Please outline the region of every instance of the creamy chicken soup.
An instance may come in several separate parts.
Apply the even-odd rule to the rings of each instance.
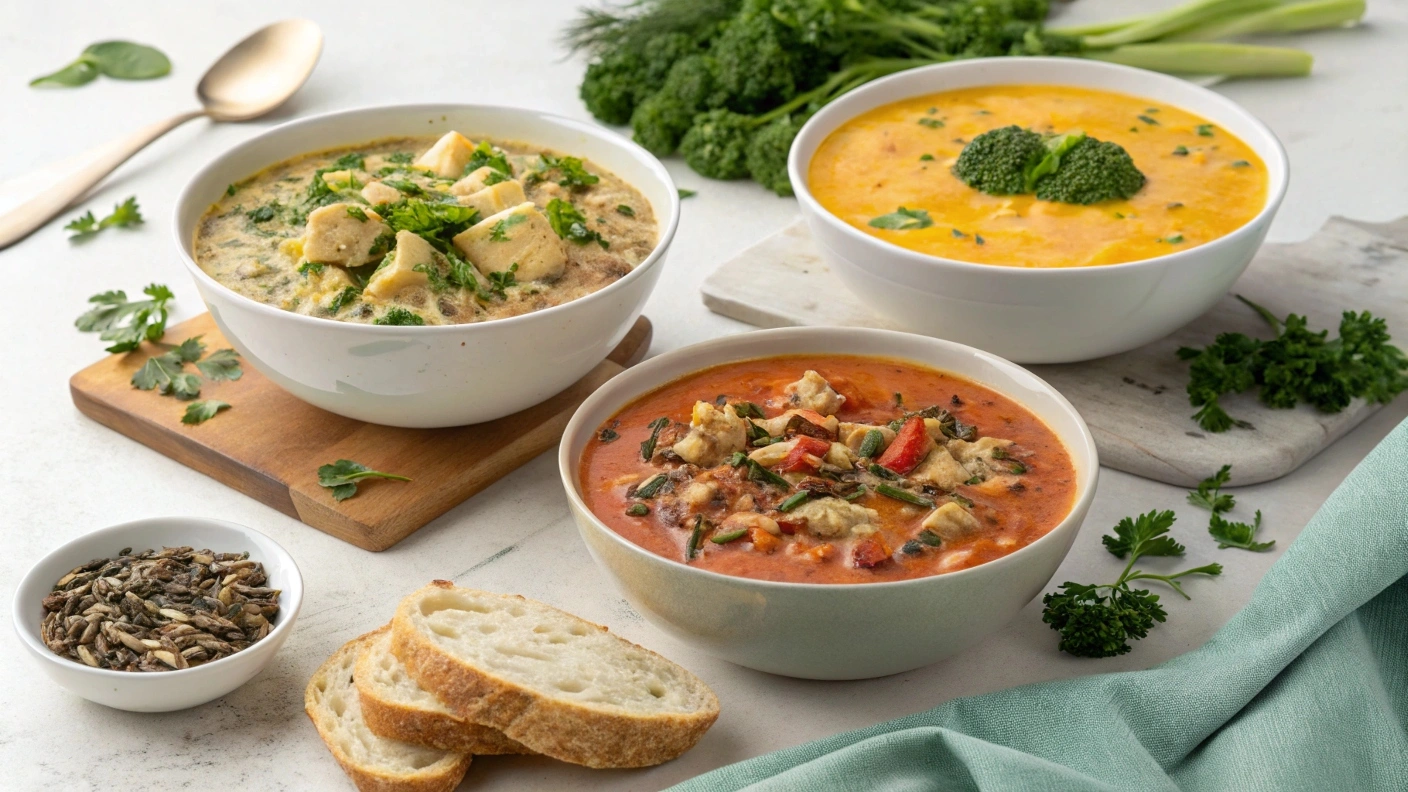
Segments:
[[[505,141],[472,141],[455,131],[440,137],[405,137],[305,155],[274,165],[234,185],[201,219],[194,241],[196,263],[219,282],[244,296],[293,312],[340,321],[400,325],[428,325],[470,323],[513,316],[565,303],[604,288],[632,271],[654,250],[659,237],[651,205],[640,193],[615,175],[575,157]]]

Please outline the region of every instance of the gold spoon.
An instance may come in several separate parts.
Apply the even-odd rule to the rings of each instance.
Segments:
[[[215,121],[245,121],[267,114],[290,98],[310,76],[321,53],[323,37],[318,25],[306,19],[283,20],[258,30],[232,48],[211,66],[198,84],[196,94],[203,108],[183,113],[56,164],[0,184],[0,206],[14,206],[0,216],[0,250],[20,240],[81,197],[126,160],[170,130],[196,117],[207,116]]]

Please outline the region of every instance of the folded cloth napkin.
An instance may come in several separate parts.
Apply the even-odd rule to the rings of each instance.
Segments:
[[[1203,647],[1146,671],[1106,674],[1021,687],[947,703],[932,710],[770,754],[716,770],[674,788],[686,792],[734,790],[1001,790],[1007,792],[1114,790],[1408,790],[1408,424],[1395,429],[1346,479],[1262,580],[1248,604]]]

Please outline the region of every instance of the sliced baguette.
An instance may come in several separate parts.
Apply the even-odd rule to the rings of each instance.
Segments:
[[[519,597],[466,589],[439,580],[403,599],[392,622],[392,649],[415,681],[464,719],[493,727],[540,754],[594,768],[644,767],[671,760],[692,747],[719,716],[719,703],[713,692],[693,674],[656,654],[613,635],[604,628],[540,603]]]
[[[377,635],[372,633],[348,642],[329,658],[313,675],[305,691],[305,710],[335,759],[362,792],[449,792],[457,787],[468,769],[472,758],[469,754],[448,752],[378,737],[369,730],[362,717],[354,679],[356,657]]]
[[[528,749],[495,729],[458,718],[440,701],[417,685],[391,650],[390,625],[372,634],[356,662],[355,677],[362,715],[369,729],[381,737],[423,745],[448,751],[481,755],[533,753]]]

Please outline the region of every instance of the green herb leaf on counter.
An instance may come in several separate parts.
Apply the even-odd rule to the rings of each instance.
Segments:
[[[381,316],[373,320],[373,324],[377,325],[398,326],[421,326],[425,324],[424,318],[408,309],[398,306],[394,306]]]
[[[698,193],[694,190],[679,188],[677,191],[678,196],[681,200],[690,198],[696,196]]]
[[[1205,479],[1198,484],[1195,491],[1189,492],[1187,499],[1190,504],[1209,510],[1215,515],[1229,511],[1235,507],[1235,499],[1233,495],[1221,493],[1221,488],[1230,481],[1231,464],[1223,465],[1213,476]]]
[[[71,232],[70,239],[75,241],[88,238],[109,227],[129,227],[140,225],[143,221],[135,196],[131,196],[115,206],[113,212],[99,220],[89,211],[70,221],[64,228]]]
[[[112,353],[126,352],[136,349],[143,340],[155,341],[163,336],[168,315],[167,305],[175,296],[164,284],[150,284],[142,292],[152,299],[129,301],[123,290],[108,291],[88,298],[95,306],[75,320],[75,325],[81,332],[100,332],[100,340],[115,342],[105,350]]]
[[[596,242],[604,249],[609,248],[609,243],[599,233],[588,228],[586,217],[572,204],[561,199],[552,198],[545,209],[550,225],[558,236],[579,245]]]
[[[322,465],[318,469],[319,485],[330,489],[335,500],[340,502],[357,494],[359,481],[368,478],[377,478],[398,481],[411,481],[408,477],[373,470],[362,464],[351,460],[339,459],[335,463]]]
[[[183,424],[192,425],[198,425],[213,417],[222,410],[230,408],[231,405],[225,402],[216,400],[203,400],[193,402],[187,406],[181,420]]]
[[[926,210],[912,210],[901,206],[895,212],[873,218],[867,224],[872,227],[889,230],[914,230],[927,228],[933,225],[932,219]]]
[[[1251,427],[1246,422],[1234,420],[1218,403],[1221,396],[1257,388],[1261,402],[1272,408],[1288,409],[1304,401],[1324,413],[1340,413],[1356,397],[1375,403],[1386,403],[1408,387],[1408,357],[1392,343],[1385,320],[1366,312],[1344,311],[1336,340],[1327,340],[1328,331],[1311,331],[1306,317],[1290,313],[1283,322],[1261,306],[1238,295],[1238,299],[1256,311],[1276,332],[1276,337],[1265,341],[1237,333],[1222,333],[1206,348],[1180,347],[1178,357],[1189,362],[1189,404],[1200,408],[1193,416],[1204,430],[1217,433],[1236,426]]]
[[[1172,511],[1152,511],[1135,518],[1124,518],[1115,529],[1116,536],[1102,536],[1105,546],[1119,558],[1129,554],[1129,562],[1113,584],[1088,585],[1066,581],[1058,591],[1043,596],[1043,621],[1060,634],[1059,649],[1080,657],[1110,657],[1130,652],[1129,641],[1145,638],[1151,628],[1167,620],[1167,614],[1159,603],[1159,597],[1146,590],[1130,588],[1129,583],[1138,580],[1160,580],[1188,599],[1177,579],[1196,574],[1215,576],[1222,572],[1220,564],[1210,564],[1164,575],[1134,569],[1135,563],[1143,556],[1182,556],[1183,547],[1166,534],[1176,519]]]
[[[164,76],[170,72],[171,64],[166,55],[150,46],[124,41],[107,41],[94,44],[85,49],[78,59],[56,72],[36,78],[28,84],[32,87],[77,87],[92,81],[100,74],[117,79],[136,80],[152,79]]]
[[[1274,546],[1275,541],[1258,542],[1254,541],[1254,536],[1261,526],[1262,520],[1262,511],[1256,510],[1254,524],[1228,521],[1219,514],[1213,514],[1210,520],[1209,532],[1212,537],[1219,542],[1219,549],[1238,548],[1256,552],[1264,552]]]

